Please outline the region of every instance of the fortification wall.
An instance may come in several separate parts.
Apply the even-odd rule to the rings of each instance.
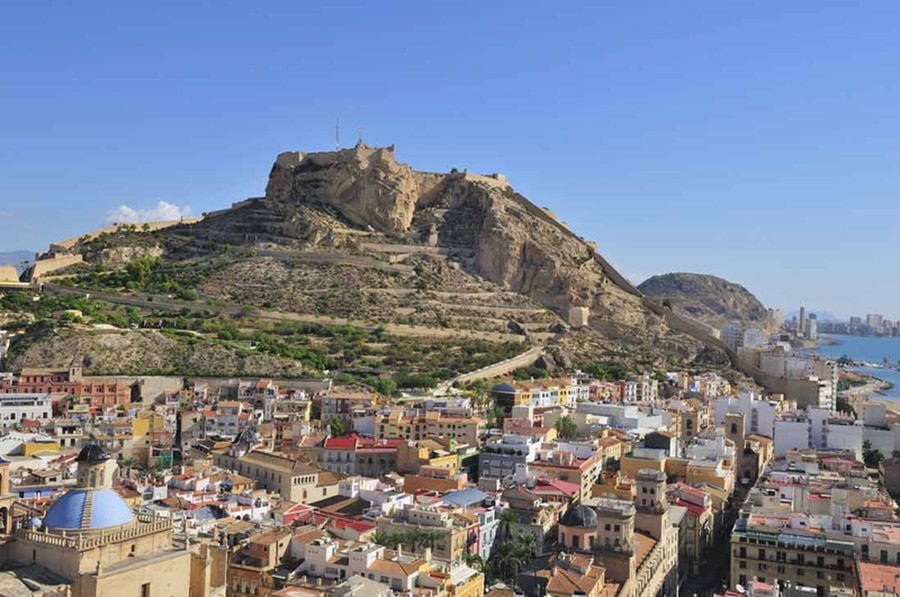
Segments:
[[[495,173],[486,175],[482,175],[465,172],[462,177],[468,181],[483,183],[495,188],[506,189],[510,186],[508,181],[504,175],[500,173]]]
[[[0,282],[19,282],[19,276],[17,268],[14,266],[0,266]]]
[[[37,280],[41,277],[74,264],[83,262],[83,256],[79,254],[74,255],[65,255],[37,261],[27,270],[26,275],[27,279],[32,282]]]
[[[179,220],[175,220],[143,223],[139,224],[116,224],[72,238],[52,243],[49,248],[49,253],[64,253],[72,249],[79,241],[88,240],[104,233],[110,234],[118,231],[125,226],[134,225],[140,231],[156,231],[183,224],[191,224],[199,222],[203,218],[186,218]]]

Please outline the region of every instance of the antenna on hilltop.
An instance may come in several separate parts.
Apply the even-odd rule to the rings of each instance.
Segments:
[[[339,116],[336,120],[335,139],[335,146],[336,150],[340,151],[340,146],[339,135],[340,125]]]
[[[362,135],[363,129],[362,125],[357,127],[358,137],[358,143],[361,144],[363,143]]]

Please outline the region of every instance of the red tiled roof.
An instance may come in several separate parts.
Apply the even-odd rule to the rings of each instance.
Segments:
[[[556,490],[571,498],[580,492],[580,486],[574,483],[553,479],[540,478],[533,490],[536,494],[550,493],[552,490]]]
[[[889,566],[886,564],[876,564],[873,562],[866,562],[860,561],[858,565],[859,567],[859,583],[864,595],[870,591],[883,591],[887,586],[887,592],[896,594],[900,592],[900,566]]]
[[[351,433],[351,434],[334,438],[328,438],[323,446],[327,449],[355,449],[359,440],[362,438],[356,433]]]
[[[675,503],[679,506],[684,507],[688,510],[690,514],[696,517],[700,517],[705,512],[705,508],[682,499],[678,499]]]

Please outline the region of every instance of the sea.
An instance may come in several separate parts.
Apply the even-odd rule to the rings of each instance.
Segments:
[[[838,358],[845,355],[856,361],[863,361],[867,363],[879,365],[886,361],[892,365],[896,365],[900,360],[900,337],[870,337],[829,334],[821,336],[833,342],[832,344],[821,344],[817,349],[818,354],[830,358]],[[891,383],[894,387],[883,392],[886,398],[900,400],[900,371],[880,367],[856,367],[854,371],[867,374]]]

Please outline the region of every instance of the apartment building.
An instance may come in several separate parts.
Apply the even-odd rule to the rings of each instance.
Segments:
[[[28,419],[46,422],[52,415],[52,406],[49,394],[43,393],[2,393],[0,397],[0,426],[7,428],[21,425],[24,420]]]

